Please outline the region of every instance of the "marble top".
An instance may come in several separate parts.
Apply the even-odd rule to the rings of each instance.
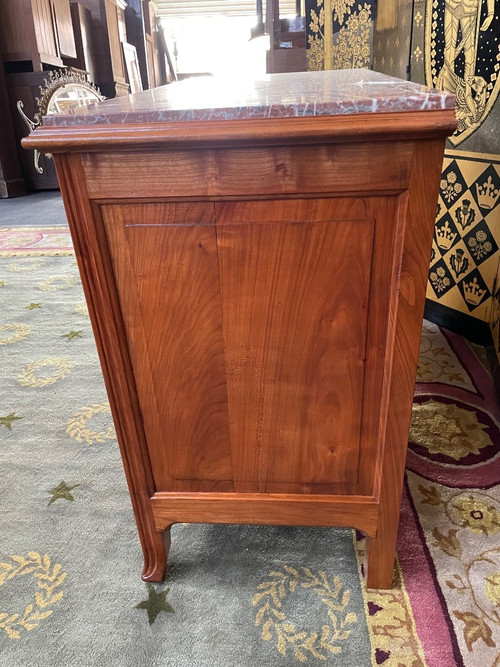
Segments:
[[[258,80],[232,79],[217,77],[196,77],[127,96],[120,97],[73,110],[69,113],[45,116],[43,125],[58,126],[118,124],[135,124],[268,118],[424,111],[454,108],[454,95],[364,69],[276,74],[267,75]]]

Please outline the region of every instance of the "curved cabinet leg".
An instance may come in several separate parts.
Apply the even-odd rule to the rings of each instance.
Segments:
[[[161,582],[164,577],[171,540],[170,525],[164,532],[152,532],[149,537],[147,546],[143,541],[144,567],[142,574],[142,580],[150,582]]]

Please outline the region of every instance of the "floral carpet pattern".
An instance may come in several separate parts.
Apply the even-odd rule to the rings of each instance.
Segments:
[[[362,574],[365,543],[363,536],[347,529],[178,525],[173,527],[173,543],[166,580],[160,585],[140,581],[141,555],[110,413],[69,235],[66,229],[1,229],[0,234],[0,536],[0,665],[12,667],[91,667],[105,664],[120,667],[287,667],[295,665],[341,665],[347,667],[500,667],[500,457],[499,412],[484,350],[429,322],[424,323],[407,465],[393,590],[366,591]]]

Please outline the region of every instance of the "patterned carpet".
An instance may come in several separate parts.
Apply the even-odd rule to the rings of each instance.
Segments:
[[[366,592],[361,575],[364,540],[348,529],[175,525],[168,574],[164,584],[144,584],[140,579],[141,555],[113,427],[69,235],[65,229],[0,229],[0,529],[0,667],[89,667],[104,665],[123,667],[287,667],[300,664],[317,665],[408,667],[500,666],[500,462],[498,412],[484,350],[426,321],[424,327],[401,520],[394,590],[386,592]]]

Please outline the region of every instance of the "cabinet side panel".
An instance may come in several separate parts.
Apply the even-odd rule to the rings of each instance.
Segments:
[[[378,463],[383,446],[388,406],[388,396],[394,339],[394,322],[397,310],[399,274],[402,254],[405,224],[405,210],[401,196],[389,197],[381,196],[365,198],[368,214],[373,217],[375,226],[374,249],[372,259],[372,275],[370,289],[370,302],[368,322],[362,425],[362,448],[360,454],[360,472],[358,493],[371,495],[375,494],[379,472]]]
[[[217,236],[220,269],[232,452],[236,490],[245,492],[326,493],[357,483],[358,473],[368,308],[374,224],[370,218],[343,218],[341,208],[355,207],[354,200],[327,200],[254,202],[217,204]]]
[[[156,486],[157,490],[233,490],[230,452],[221,314],[213,204],[156,204],[114,205],[102,207],[130,350]]]

